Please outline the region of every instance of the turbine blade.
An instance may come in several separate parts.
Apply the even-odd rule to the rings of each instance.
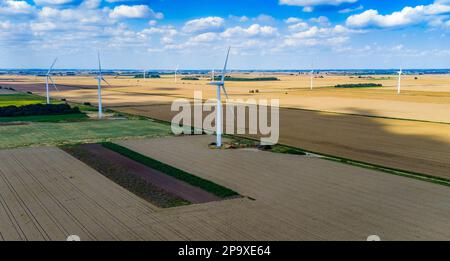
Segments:
[[[101,75],[101,64],[100,53],[98,50],[98,60],[99,72]]]
[[[108,82],[102,77],[101,76],[101,80],[105,82],[109,87],[113,87],[108,83],[110,82]]]
[[[221,85],[221,89],[222,88],[224,93],[226,97],[226,99],[228,99],[228,95],[224,85]]]
[[[51,76],[48,76],[48,77],[50,80],[52,84],[56,91],[57,90],[59,93],[59,90],[56,86]]]
[[[226,70],[228,60],[229,54],[231,47],[229,47],[228,50],[224,66],[222,74],[222,82],[224,82]]]
[[[49,75],[55,64],[57,60],[57,58],[55,58],[52,64],[51,65],[51,66],[48,71],[47,74],[48,75]]]

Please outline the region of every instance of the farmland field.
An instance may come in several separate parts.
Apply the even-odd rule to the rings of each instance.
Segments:
[[[134,195],[61,150],[53,147],[43,147],[0,150],[0,186],[1,190],[0,207],[1,240],[64,240],[70,234],[79,235],[83,241],[90,240],[327,240],[364,240],[375,231],[384,240],[446,240],[450,234],[448,203],[450,196],[448,187],[378,172],[312,157],[247,150],[211,150],[206,145],[214,138],[209,136],[178,137],[130,140],[117,143],[158,160],[235,190],[245,197],[236,199],[184,206],[171,209],[160,209]],[[216,164],[210,164],[213,159]]]
[[[170,127],[163,124],[148,120],[104,120],[100,121],[94,120],[87,120],[89,121],[62,123],[56,123],[38,122],[21,125],[0,125],[0,148],[9,148],[29,146],[50,145],[58,145],[76,143],[83,143],[108,141],[112,139],[123,139],[129,137],[147,137],[164,136],[170,134]]]
[[[326,75],[314,78],[315,89],[309,90],[309,75],[263,74],[254,73],[249,75],[232,74],[237,77],[278,77],[280,81],[236,82],[226,82],[230,99],[260,99],[275,98],[280,99],[280,143],[317,152],[405,170],[443,177],[450,178],[450,77],[446,75],[404,75],[402,82],[402,94],[396,95],[397,78],[392,75],[374,75],[365,77]],[[157,79],[136,79],[128,77],[106,77],[113,87],[105,87],[103,91],[104,105],[108,108],[123,112],[169,121],[175,113],[170,111],[170,102],[177,98],[193,99],[193,90],[203,90],[203,99],[215,97],[215,90],[206,84],[210,79],[202,76],[199,81],[182,81],[174,82],[173,76],[167,75]],[[54,77],[61,92],[55,93],[56,97],[78,102],[90,102],[96,105],[97,95],[95,82],[91,77]],[[33,77],[17,76],[0,76],[0,84],[24,91],[43,92],[43,81]],[[342,89],[332,88],[338,84],[369,83],[383,84],[383,87]],[[258,89],[258,93],[250,92]]]
[[[28,94],[21,93],[9,94],[2,94],[0,91],[0,107],[13,105],[18,106],[24,105],[35,104],[44,103],[45,99],[42,97],[37,96]]]

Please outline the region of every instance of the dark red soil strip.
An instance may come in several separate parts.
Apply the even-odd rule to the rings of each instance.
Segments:
[[[168,192],[178,196],[192,203],[202,203],[221,200],[221,198],[192,185],[176,179],[161,172],[144,165],[113,151],[106,148],[99,144],[85,144],[80,146],[96,157],[100,160],[104,160],[113,161],[114,163],[122,166],[132,174],[137,176],[158,187]]]

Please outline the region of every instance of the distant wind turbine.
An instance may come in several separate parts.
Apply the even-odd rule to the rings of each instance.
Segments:
[[[48,71],[46,75],[46,82],[45,80],[46,86],[46,99],[47,104],[50,104],[49,84],[49,80],[50,80],[54,88],[57,90],[56,86],[51,76],[51,72],[57,60],[57,58],[55,58]]]
[[[310,74],[310,90],[313,90],[313,85],[314,73],[314,69],[313,69],[314,67],[312,63]]]
[[[398,73],[398,77],[397,90],[397,94],[400,94],[401,90],[401,79],[402,73],[403,73],[401,68],[400,67],[400,71],[396,72]]]
[[[177,66],[174,72],[174,81],[176,84],[177,80],[177,74],[179,66],[177,64]]]
[[[225,88],[225,83],[224,83],[228,59],[231,47],[229,47],[228,50],[224,66],[222,73],[221,80],[219,81],[214,81],[214,77],[213,80],[208,84],[217,86],[216,87],[217,98],[216,111],[216,147],[221,149],[222,145],[222,113],[221,94],[221,90],[223,90],[226,97],[228,100],[228,95]]]
[[[146,71],[144,68],[143,73],[143,78],[145,81],[146,77]]]
[[[98,63],[99,69],[97,78],[98,84],[98,118],[101,119],[103,115],[102,114],[102,96],[101,85],[102,81],[103,81],[110,86],[110,84],[103,78],[102,73],[100,56],[100,52],[98,52]]]

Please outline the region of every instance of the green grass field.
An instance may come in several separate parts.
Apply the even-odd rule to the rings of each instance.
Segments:
[[[27,105],[32,104],[45,103],[45,99],[46,98],[33,95],[22,93],[19,93],[15,94],[1,94],[0,97],[0,107],[15,105],[16,106]]]
[[[154,137],[171,135],[170,125],[168,125],[148,120],[87,120],[87,121],[63,123],[41,122],[36,122],[25,125],[0,125],[0,148],[10,148],[30,146],[49,145],[58,145],[82,143],[88,143],[103,142],[118,139],[123,139],[131,137]]]
[[[88,116],[86,114],[78,113],[79,114],[75,114],[53,115],[43,115],[33,116],[11,117],[0,117],[0,123],[15,122],[66,122],[79,121],[88,119]]]

